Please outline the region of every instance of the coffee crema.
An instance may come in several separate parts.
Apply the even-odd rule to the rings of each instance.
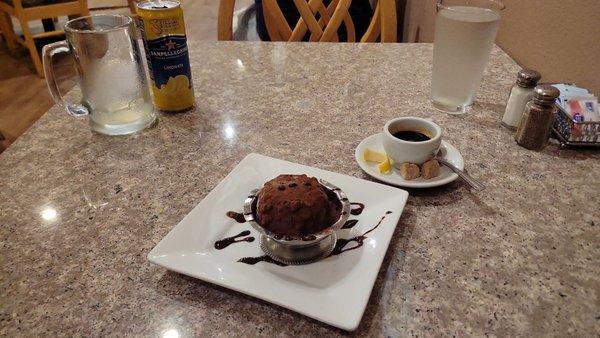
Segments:
[[[392,135],[396,138],[397,138],[404,141],[415,142],[421,142],[426,141],[431,139],[431,137],[422,132],[418,131],[408,130],[403,130],[395,132]]]

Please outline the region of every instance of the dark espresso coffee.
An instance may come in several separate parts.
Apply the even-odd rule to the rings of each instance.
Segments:
[[[408,130],[404,130],[402,131],[398,131],[394,133],[393,132],[393,136],[401,140],[413,142],[421,142],[426,141],[431,139],[429,136],[421,132],[417,131]]]

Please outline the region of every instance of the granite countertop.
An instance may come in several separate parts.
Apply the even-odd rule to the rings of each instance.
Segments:
[[[85,119],[72,118],[55,106],[0,157],[0,336],[84,336],[127,335],[181,337],[204,335],[331,336],[347,333],[272,304],[157,267],[146,261],[146,255],[246,154],[254,152],[367,179],[354,160],[354,149],[363,138],[379,131],[385,122],[393,117],[411,115],[431,118],[445,129],[445,138],[463,153],[468,171],[487,185],[486,191],[473,193],[460,181],[435,189],[412,191],[386,256],[361,323],[355,334],[374,336],[472,335],[597,336],[600,322],[600,249],[600,153],[592,151],[561,150],[554,142],[539,153],[516,146],[510,132],[500,127],[503,106],[519,66],[503,52],[495,47],[473,110],[461,118],[434,111],[428,99],[432,53],[431,44],[344,44],[191,42],[190,49],[197,102],[196,111],[180,114],[160,114],[157,126],[132,136],[112,137],[91,133]]]

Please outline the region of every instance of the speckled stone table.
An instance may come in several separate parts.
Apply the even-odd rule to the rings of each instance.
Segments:
[[[157,126],[132,136],[110,137],[91,133],[85,119],[72,118],[55,106],[0,157],[0,336],[211,336],[333,336],[347,333],[271,304],[154,266],[146,260],[146,255],[247,153],[254,152],[367,179],[354,162],[353,150],[363,138],[377,132],[389,118],[410,115],[429,117],[445,128],[445,138],[463,153],[468,171],[487,185],[486,191],[472,194],[460,180],[441,188],[412,191],[385,258],[361,324],[355,334],[369,336],[487,335],[510,336],[596,336],[600,325],[600,211],[600,153],[591,151],[563,150],[553,143],[540,153],[517,147],[510,132],[499,126],[505,100],[519,66],[499,49],[495,49],[471,113],[459,118],[434,111],[428,99],[432,46],[428,44],[292,44],[203,42],[190,44],[197,101],[196,111],[173,115],[160,114]]]

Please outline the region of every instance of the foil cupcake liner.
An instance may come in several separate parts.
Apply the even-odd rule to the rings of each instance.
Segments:
[[[263,235],[260,236],[260,245],[262,250],[266,255],[275,260],[288,265],[303,265],[313,263],[329,256],[334,249],[337,239],[337,235],[333,233],[311,246],[301,246],[301,247],[285,245],[274,241],[268,237]]]

